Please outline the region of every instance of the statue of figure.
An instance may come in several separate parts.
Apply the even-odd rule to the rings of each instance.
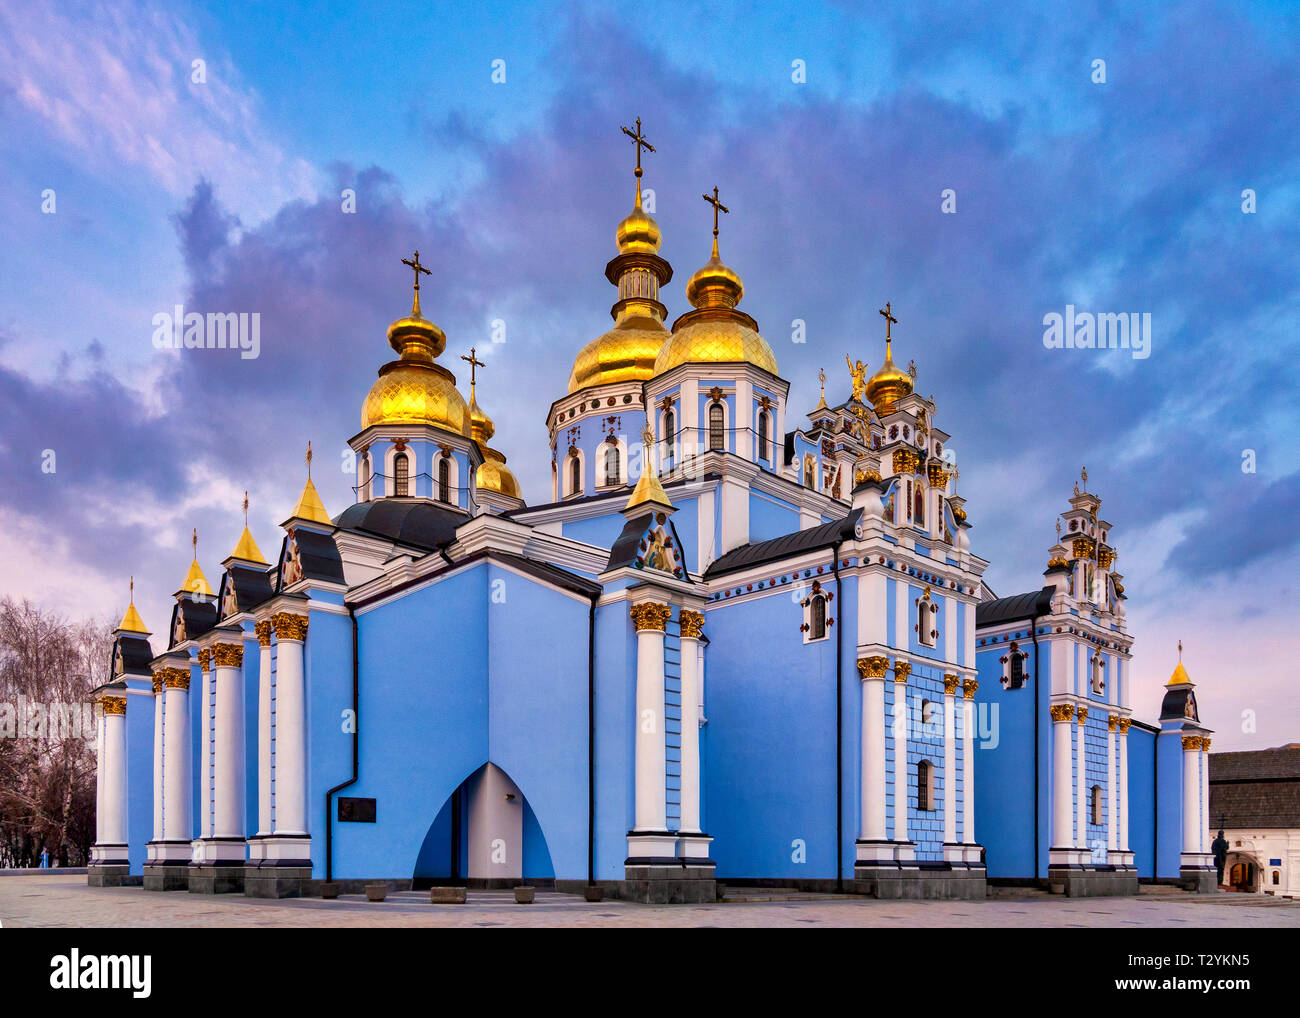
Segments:
[[[868,368],[861,359],[857,360],[856,365],[846,354],[846,360],[852,379],[852,392],[851,399],[860,402],[865,392],[865,375]]]
[[[1224,836],[1224,830],[1220,829],[1216,838],[1212,844],[1211,848],[1217,873],[1217,881],[1219,885],[1223,885],[1226,861],[1229,845]]]
[[[657,527],[652,531],[650,544],[646,558],[647,564],[652,568],[672,574],[674,567],[673,559],[666,545],[666,536],[662,527]]]

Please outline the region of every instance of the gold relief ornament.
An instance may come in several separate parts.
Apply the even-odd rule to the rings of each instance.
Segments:
[[[1211,739],[1208,737],[1202,737],[1201,742],[1201,748],[1203,752],[1208,752],[1210,748],[1211,743]]]
[[[164,678],[163,671],[155,671],[152,676],[152,688],[154,695],[158,694],[162,691]]]
[[[889,663],[887,658],[882,656],[874,656],[867,658],[859,659],[857,665],[861,678],[885,678]]]
[[[1182,747],[1184,751],[1194,751],[1200,749],[1202,741],[1201,737],[1195,736],[1184,736],[1182,739]]]
[[[962,684],[963,690],[963,697],[967,700],[973,700],[978,689],[979,684],[977,680],[973,679],[965,679]]]
[[[160,670],[164,687],[168,689],[175,689],[183,691],[188,691],[190,685],[191,677],[189,670],[184,668],[169,667]]]
[[[1052,721],[1056,723],[1069,722],[1074,717],[1074,704],[1063,704],[1051,705],[1050,712]]]
[[[255,623],[254,631],[259,643],[262,647],[266,647],[270,645],[272,632],[272,624],[270,619],[261,619]]]
[[[961,682],[960,675],[950,673],[944,675],[944,692],[946,696],[954,695]]]
[[[220,643],[214,645],[212,649],[214,662],[217,667],[242,667],[243,647],[237,644],[226,644]]]
[[[1117,728],[1119,719],[1117,715],[1112,713],[1108,715],[1107,723],[1108,731],[1113,733]]]
[[[1131,718],[1120,718],[1118,722],[1118,727],[1121,735],[1126,735],[1131,724]]]
[[[211,659],[211,649],[206,647],[199,649],[197,657],[201,671],[205,672],[209,671]]]
[[[698,639],[701,635],[704,622],[704,613],[682,609],[679,619],[682,638],[694,638]]]
[[[126,712],[126,697],[110,696],[101,697],[102,710],[104,715],[119,715],[124,716]]]
[[[667,604],[655,602],[645,602],[630,606],[629,612],[635,631],[664,631],[667,623],[671,616],[671,608]]]
[[[1081,726],[1085,724],[1090,710],[1085,706],[1079,706],[1076,715],[1077,723]]]
[[[929,483],[933,486],[942,488],[946,486],[948,476],[942,464],[936,461],[931,461],[927,466],[927,474]]]
[[[902,661],[896,661],[894,665],[895,679],[895,683],[906,683],[911,671],[912,667],[911,663]]]
[[[292,613],[280,612],[272,616],[271,621],[277,641],[282,640],[291,640],[304,641],[308,632],[309,622],[308,617]]]

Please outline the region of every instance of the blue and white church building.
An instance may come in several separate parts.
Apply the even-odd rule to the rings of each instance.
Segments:
[[[334,893],[381,880],[397,887],[538,885],[660,903],[714,901],[717,881],[850,890],[881,897],[984,898],[990,880],[1041,883],[1070,894],[1135,893],[1140,878],[1204,885],[1210,870],[1205,809],[1208,736],[1181,663],[1154,724],[1134,718],[1124,586],[1099,498],[1082,489],[1070,501],[1040,589],[1000,599],[987,586],[935,399],[916,392],[916,368],[894,364],[892,306],[882,308],[885,351],[878,371],[850,357],[848,396],[807,410],[790,408],[775,354],[742,304],[743,279],[720,258],[717,189],[711,252],[684,287],[688,309],[671,321],[663,293],[673,277],[656,220],[642,208],[639,122],[635,199],[604,275],[617,289],[610,329],[577,352],[566,391],[546,411],[552,482],[546,501],[527,504],[477,397],[476,353],[469,351],[470,399],[461,394],[443,331],[422,313],[418,251],[412,308],[386,331],[394,353],[361,402],[354,503],[331,515],[308,476],[269,561],[246,526],[212,588],[195,549],[164,635],[153,641],[132,601],[115,635],[110,677],[99,689],[98,833],[88,880],[99,885],[141,882],[146,890],[281,896]]]

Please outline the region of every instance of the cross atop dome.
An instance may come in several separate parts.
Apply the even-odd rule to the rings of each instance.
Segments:
[[[402,263],[410,267],[414,274],[414,287],[412,311],[412,317],[421,317],[419,294],[420,288],[420,274],[431,275],[431,270],[420,263],[418,248],[414,253],[413,259],[402,258]]]

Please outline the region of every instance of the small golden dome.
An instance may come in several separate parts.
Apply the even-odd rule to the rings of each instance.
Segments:
[[[655,361],[653,374],[658,375],[686,362],[707,363],[739,362],[748,363],[778,375],[777,361],[771,347],[756,330],[738,321],[727,319],[700,319],[677,330],[663,347]]]
[[[913,391],[914,383],[911,375],[894,364],[889,343],[887,349],[885,362],[879,370],[869,378],[865,387],[866,395],[878,415],[883,417],[893,412],[899,400]]]
[[[715,237],[712,253],[708,262],[693,274],[686,286],[686,298],[695,308],[714,307],[736,307],[744,293],[743,283],[738,274],[720,260]]]
[[[481,445],[485,445],[487,441],[492,438],[495,433],[495,426],[492,420],[477,403],[475,394],[472,387],[469,407],[470,421],[470,431],[472,439]]]
[[[613,328],[586,345],[577,355],[568,384],[568,392],[572,393],[587,387],[618,382],[649,380],[653,375],[657,356],[669,337],[669,331],[656,318],[639,316],[624,319]]]
[[[363,404],[360,424],[363,429],[380,424],[427,424],[470,437],[470,413],[464,399],[455,387],[454,375],[439,365],[411,360],[401,360],[384,365]]]
[[[505,456],[493,449],[483,448],[484,461],[476,470],[476,485],[479,490],[493,492],[516,498],[521,497],[518,481],[507,466]]]
[[[644,212],[641,206],[638,185],[638,199],[634,210],[618,224],[616,231],[616,243],[621,254],[636,253],[656,254],[661,246],[661,231],[655,219]]]

